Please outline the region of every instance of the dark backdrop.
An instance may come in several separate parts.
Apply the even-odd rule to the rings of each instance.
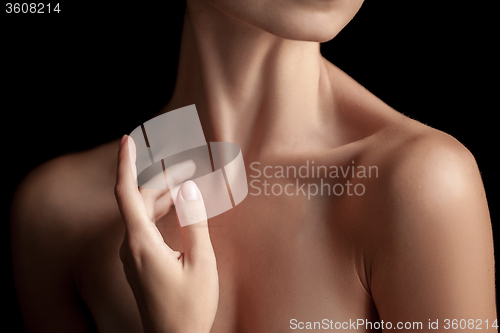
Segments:
[[[12,194],[20,180],[32,169],[44,161],[65,153],[82,150],[119,137],[156,113],[169,99],[174,84],[183,7],[165,4],[124,6],[120,8],[71,4],[60,4],[61,13],[7,15],[2,7],[0,43],[0,107],[3,131],[4,198],[2,202],[2,222],[0,231],[4,280],[2,294],[6,306],[2,312],[6,316],[2,323],[11,327],[11,332],[23,331],[12,281],[9,234],[9,210]],[[492,97],[498,85],[497,62],[492,61],[494,41],[499,39],[493,33],[494,27],[486,17],[494,9],[483,4],[472,8],[470,2],[442,1],[426,4],[398,0],[386,1],[367,0],[355,18],[334,40],[322,45],[323,55],[391,106],[408,116],[452,135],[462,142],[475,156],[484,181],[495,233],[499,220],[496,165],[497,137],[494,113],[499,111]]]

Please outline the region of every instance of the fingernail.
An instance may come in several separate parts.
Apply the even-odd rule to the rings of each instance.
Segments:
[[[127,138],[127,135],[126,134],[124,135],[123,136],[120,143],[120,149],[121,149]]]
[[[200,192],[198,188],[194,182],[192,181],[186,181],[181,187],[181,191],[182,195],[185,200],[196,200],[200,199]]]

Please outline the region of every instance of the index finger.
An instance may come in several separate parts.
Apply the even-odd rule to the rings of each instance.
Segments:
[[[124,135],[120,143],[120,147],[118,157],[117,175],[115,187],[115,196],[122,216],[128,230],[140,228],[147,223],[153,223],[149,219],[145,205],[136,183],[133,167],[135,164],[135,144],[132,138],[128,135]]]

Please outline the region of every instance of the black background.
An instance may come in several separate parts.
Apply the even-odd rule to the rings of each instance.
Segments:
[[[2,149],[4,189],[1,230],[2,258],[5,279],[1,296],[5,303],[3,324],[12,332],[23,331],[12,279],[9,234],[9,209],[12,195],[18,183],[34,167],[58,155],[89,148],[127,133],[157,112],[169,99],[175,80],[183,6],[166,4],[122,6],[60,3],[61,12],[48,14],[6,14],[1,8],[0,55],[0,109],[2,117]],[[375,1],[367,0],[357,15],[337,37],[322,46],[323,55],[388,104],[408,116],[452,135],[464,144],[475,156],[484,181],[495,233],[499,217],[497,187],[499,183],[496,171],[497,130],[495,113],[499,111],[494,98],[498,81],[497,61],[493,62],[498,36],[494,34],[494,25],[488,14],[494,11],[493,3],[471,6],[470,2],[442,1],[417,5],[409,0]]]

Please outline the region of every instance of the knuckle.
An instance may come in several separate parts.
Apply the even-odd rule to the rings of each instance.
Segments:
[[[197,224],[197,227],[202,227],[206,224],[207,218],[206,212],[204,206],[194,205],[187,206],[185,202],[183,206],[180,210],[179,217],[184,225],[190,225]]]
[[[144,247],[141,241],[138,237],[134,237],[129,235],[125,237],[125,238],[120,249],[120,257],[123,263],[132,263],[135,265],[139,264],[142,260],[144,256]]]
[[[127,241],[127,247],[128,247],[131,254],[134,258],[137,257],[138,257],[142,254],[143,250],[143,247],[141,243],[137,238],[138,237],[129,237],[129,239]]]
[[[117,182],[114,188],[114,193],[116,198],[118,198],[118,199],[122,197],[124,193],[124,189],[125,190],[123,185]]]
[[[125,243],[122,243],[121,248],[120,246],[119,256],[122,263],[125,264],[128,262],[130,255],[126,246],[125,247]]]

